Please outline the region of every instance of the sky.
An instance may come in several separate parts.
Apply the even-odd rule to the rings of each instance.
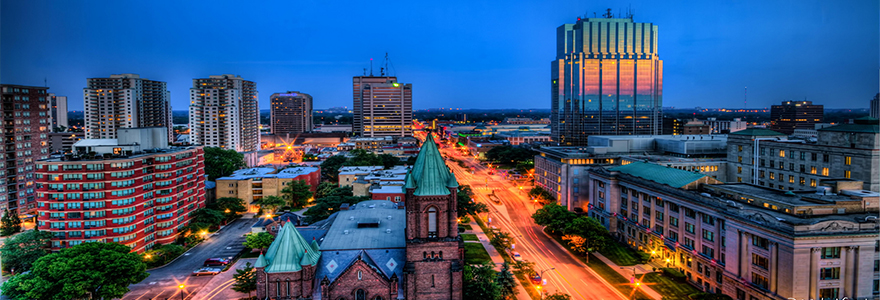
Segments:
[[[83,109],[82,91],[89,77],[108,77],[112,74],[135,73],[144,78],[168,82],[173,110],[186,110],[192,79],[232,73],[257,83],[261,108],[268,108],[269,96],[275,92],[298,91],[313,95],[315,109],[352,105],[351,76],[361,76],[373,58],[373,74],[378,74],[386,51],[399,82],[412,83],[414,108],[550,108],[550,63],[555,57],[555,28],[565,23],[574,23],[578,17],[600,15],[609,7],[616,14],[631,8],[635,21],[659,25],[658,55],[664,62],[663,107],[743,107],[744,89],[748,87],[748,108],[762,108],[787,100],[810,100],[827,108],[864,108],[878,91],[880,83],[880,8],[877,0],[829,1],[630,1],[323,1],[301,0],[267,1],[20,1],[0,0],[0,83],[49,86],[52,93],[68,96],[70,110]]]

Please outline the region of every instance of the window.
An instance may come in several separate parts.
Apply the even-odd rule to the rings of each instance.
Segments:
[[[779,150],[779,157],[783,157],[784,159],[785,155],[785,150]]]
[[[831,259],[840,258],[840,247],[823,247],[821,251],[822,251],[821,258],[824,259]]]
[[[823,162],[828,163],[830,160],[830,156],[827,154],[823,154]]]
[[[694,242],[693,240],[688,238],[689,237],[684,237],[684,246],[690,249],[693,249],[694,247]]]
[[[810,169],[810,174],[816,174],[817,170],[815,166],[811,166]]]
[[[840,279],[840,267],[833,267],[831,268],[821,268],[820,271],[820,279],[825,280]]]
[[[714,258],[714,249],[705,245],[702,245],[702,254],[710,258]]]
[[[686,222],[685,223],[685,228],[686,232],[691,233],[693,234],[695,231],[695,226],[693,224]]]
[[[829,176],[829,170],[826,166],[825,168],[822,168],[822,175],[825,176]]]
[[[768,282],[769,282],[767,278],[760,275],[756,273],[752,273],[752,283],[757,285],[765,289],[769,288],[768,287]]]
[[[709,225],[715,225],[715,218],[711,216],[705,214],[701,214],[702,222]]]
[[[437,212],[436,208],[432,207],[428,209],[428,231],[429,237],[436,237],[437,233]]]
[[[742,152],[743,150],[743,149],[742,145],[738,145],[737,148],[738,146],[738,152]]]
[[[668,235],[668,239],[672,241],[678,241],[678,233],[672,230],[669,230]]]
[[[849,170],[845,170],[844,173],[844,177],[847,178],[851,178],[851,171]]]
[[[669,225],[672,227],[678,227],[678,221],[679,219],[675,217],[670,217],[669,220]]]
[[[851,165],[851,158],[850,156],[846,156],[845,159],[845,165]]]
[[[737,173],[740,174],[742,173],[742,167],[737,167]]]
[[[810,186],[812,187],[816,187],[816,180],[814,179],[810,179]]]
[[[819,289],[819,299],[824,300],[834,300],[839,299],[839,288],[827,288],[823,289]]]
[[[695,218],[696,214],[694,210],[685,207],[684,209],[685,213],[685,216],[692,218]]]
[[[769,249],[769,247],[770,241],[765,238],[760,237],[756,236],[752,236],[752,245],[759,247],[763,249]]]
[[[752,254],[752,264],[761,268],[765,270],[769,270],[769,259],[764,257],[757,254]]]
[[[714,241],[714,232],[704,229],[702,231],[702,235],[704,239],[711,242]]]

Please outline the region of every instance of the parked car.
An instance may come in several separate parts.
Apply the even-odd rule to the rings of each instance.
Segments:
[[[218,274],[223,270],[219,268],[214,268],[204,267],[192,272],[192,276],[209,275],[214,275]]]
[[[523,261],[523,259],[521,255],[517,252],[513,252],[513,258],[515,261],[519,261],[519,262]]]
[[[226,266],[230,261],[229,259],[221,258],[208,258],[204,263],[205,266]]]
[[[531,281],[531,282],[536,285],[541,285],[543,281],[542,280],[541,276],[537,273],[533,273],[529,276]]]

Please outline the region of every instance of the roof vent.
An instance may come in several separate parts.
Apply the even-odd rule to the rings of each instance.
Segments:
[[[350,220],[354,220],[355,219],[354,216],[350,216],[349,219]]]
[[[386,229],[385,233],[386,232],[387,233],[391,233],[391,229]]]
[[[347,234],[345,235],[349,234],[349,230],[344,230],[344,234]]]
[[[392,218],[391,214],[390,216],[389,214],[387,217],[388,220],[391,220]]]

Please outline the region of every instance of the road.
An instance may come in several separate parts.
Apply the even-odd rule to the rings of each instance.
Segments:
[[[525,192],[531,187],[520,188],[514,181],[503,179],[498,175],[489,175],[487,167],[481,165],[472,158],[461,155],[457,150],[443,146],[440,151],[445,155],[463,161],[473,172],[454,163],[448,164],[455,173],[460,185],[470,185],[476,195],[476,200],[486,203],[490,208],[489,216],[492,220],[490,225],[512,234],[516,239],[515,250],[521,254],[525,260],[535,262],[536,271],[546,270],[544,277],[548,283],[543,289],[549,293],[558,292],[568,294],[574,299],[626,299],[626,297],[570,256],[567,251],[559,246],[542,232],[542,227],[534,223],[531,217],[536,208]],[[494,190],[502,204],[496,204],[489,200],[488,195]]]
[[[175,261],[163,267],[148,271],[151,275],[141,282],[129,286],[130,291],[121,300],[174,299],[181,299],[181,292],[184,299],[190,299],[211,280],[212,276],[190,276],[191,272],[201,267],[207,258],[216,257],[232,257],[243,249],[244,235],[258,219],[243,218],[235,221],[226,226],[217,233],[198,245],[194,247]],[[179,288],[180,283],[184,285],[184,290]],[[226,272],[234,272],[232,269]]]

